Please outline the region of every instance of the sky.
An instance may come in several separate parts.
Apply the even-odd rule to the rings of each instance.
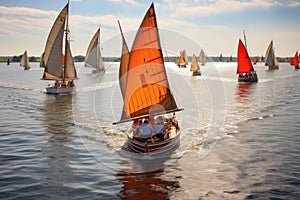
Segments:
[[[156,0],[152,1],[144,0],[70,0],[70,14],[69,25],[72,51],[73,55],[85,55],[89,42],[100,25],[101,31],[102,56],[121,56],[121,39],[117,21],[119,19],[129,47],[130,48],[136,31],[151,3],[154,2],[162,47],[165,56],[178,56],[181,49],[185,49],[190,56],[194,53],[198,56],[202,47],[208,56],[236,56],[239,37],[243,40],[243,29],[246,33],[249,56],[264,55],[268,45],[273,39],[276,56],[285,57],[290,57],[300,50],[300,0]],[[44,50],[46,41],[50,30],[58,14],[66,4],[68,0],[0,0],[0,56],[7,56],[20,55],[27,49],[29,56],[40,56]]]

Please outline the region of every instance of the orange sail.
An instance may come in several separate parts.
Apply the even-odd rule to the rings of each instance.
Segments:
[[[238,56],[238,62],[237,73],[249,73],[250,71],[254,71],[252,64],[246,49],[244,45],[241,40],[239,40],[238,49],[238,53],[237,58]]]
[[[157,115],[172,112],[179,111],[175,101],[170,91],[161,48],[154,7],[153,2],[143,19],[143,20],[137,32],[130,55],[124,97],[124,103],[122,117],[120,122],[125,122],[133,119],[153,115]]]
[[[294,58],[292,58],[291,62],[291,66],[292,65],[296,67],[299,67],[299,64],[298,57],[299,59],[298,54],[298,50],[295,54]]]

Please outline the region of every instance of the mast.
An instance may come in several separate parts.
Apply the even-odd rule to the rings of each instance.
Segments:
[[[66,69],[67,59],[67,50],[68,34],[68,28],[69,12],[69,0],[68,0],[67,7],[67,12],[66,23],[65,38],[65,47],[64,52],[65,50],[65,56],[63,70],[64,68],[63,72],[64,70],[63,75],[63,82],[65,82],[65,77],[67,76],[66,72],[67,73]]]
[[[245,30],[243,30],[244,39],[245,45],[246,51],[247,49],[247,42],[246,37]]]

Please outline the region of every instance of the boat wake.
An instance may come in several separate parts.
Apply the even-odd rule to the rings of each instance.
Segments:
[[[15,84],[1,83],[0,81],[0,87],[10,89],[22,90],[27,91],[33,91],[39,93],[43,93],[43,90],[35,88],[30,87],[28,86]]]
[[[113,87],[117,85],[119,83],[116,81],[111,81],[109,82],[105,82],[97,84],[96,85],[82,88],[77,88],[76,91],[79,92],[86,92],[90,91],[103,89]]]

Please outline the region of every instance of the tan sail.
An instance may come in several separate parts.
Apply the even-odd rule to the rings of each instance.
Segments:
[[[30,69],[29,59],[28,56],[27,51],[26,49],[22,57],[20,62],[20,66],[24,67],[26,69]]]
[[[62,10],[56,19],[52,27],[47,40],[46,44],[45,49],[41,57],[40,67],[45,68],[42,80],[73,80],[77,78],[76,71],[72,57],[69,43],[67,39],[67,31],[65,35],[63,30],[68,30],[67,24],[68,12],[68,3]],[[65,44],[65,60],[62,55],[63,49],[63,44]],[[66,24],[66,29],[65,27]]]
[[[200,67],[199,69],[199,65],[196,58],[195,54],[193,54],[191,62],[191,66],[190,71],[196,72],[199,71]]]
[[[94,35],[88,47],[85,59],[85,67],[94,68],[98,71],[103,71],[104,69],[104,65],[100,49],[100,28],[98,28],[98,29]]]
[[[201,49],[199,56],[199,63],[200,61],[201,65],[206,65],[204,64],[208,61],[206,61],[206,57],[203,49]]]
[[[122,38],[122,54],[120,59],[119,76],[119,83],[122,95],[123,99],[124,98],[126,83],[127,79],[127,75],[129,64],[129,59],[130,55],[128,47],[124,36],[121,27],[119,20],[118,22]]]
[[[65,58],[66,58],[64,70],[64,79],[67,80],[75,80],[77,78],[77,74],[75,68],[74,62],[72,56],[70,48],[70,45],[68,41],[66,39],[66,54]]]
[[[130,55],[129,66],[127,74],[127,78],[124,96],[124,103],[122,116],[120,122],[124,122],[132,119],[150,115],[162,114],[169,111],[178,111],[178,109],[174,98],[170,91],[161,48],[154,7],[153,3],[145,16],[139,28],[134,41]]]
[[[274,67],[278,67],[279,65],[274,52],[273,45],[273,40],[272,40],[269,45],[266,52],[265,59],[265,66]]]

